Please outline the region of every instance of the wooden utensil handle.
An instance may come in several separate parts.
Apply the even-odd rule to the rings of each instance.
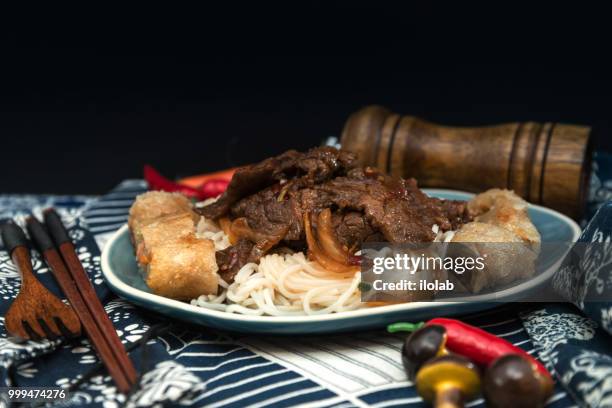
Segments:
[[[28,249],[24,246],[17,246],[11,253],[11,259],[21,276],[21,291],[25,293],[29,293],[35,290],[35,288],[41,285],[35,276],[32,267],[31,258]]]
[[[523,122],[480,127],[452,127],[435,124],[412,116],[402,116],[379,106],[369,106],[351,115],[344,126],[341,139],[342,147],[358,154],[361,164],[374,166],[396,175],[416,178],[422,187],[442,187],[478,192],[494,187],[511,189],[530,202],[550,207],[575,218],[580,217],[585,206],[591,165],[590,127],[552,123]]]
[[[87,307],[92,315],[97,316],[96,320],[100,330],[106,341],[112,348],[116,358],[125,374],[130,384],[136,384],[138,376],[134,366],[124,349],[124,347],[117,335],[114,327],[98,298],[90,280],[76,252],[68,232],[63,224],[59,215],[54,209],[48,208],[43,213],[45,224],[66,266],[68,271],[80,293]]]

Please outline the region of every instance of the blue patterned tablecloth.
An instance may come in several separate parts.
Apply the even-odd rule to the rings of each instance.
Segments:
[[[128,209],[134,197],[146,188],[142,180],[125,181],[105,197],[0,196],[0,220],[11,218],[20,221],[31,213],[40,216],[41,209],[51,206],[58,208],[78,249],[79,255],[120,336],[142,376],[139,387],[127,397],[118,393],[111,380],[100,368],[96,355],[85,338],[70,342],[48,341],[19,344],[10,342],[0,317],[0,386],[71,387],[70,400],[50,404],[50,406],[148,407],[153,406],[214,407],[419,407],[424,405],[404,375],[399,352],[404,337],[379,331],[315,337],[284,337],[239,335],[166,320],[162,317],[118,299],[105,285],[100,271],[100,251],[110,234],[126,222]],[[594,406],[612,406],[612,353],[610,337],[601,327],[602,319],[591,319],[570,303],[543,305],[509,304],[487,312],[460,317],[465,321],[502,337],[542,360],[556,376],[556,387],[547,407]],[[592,183],[591,212],[611,198],[612,157],[599,155]],[[0,250],[0,316],[4,315],[19,288],[19,278],[6,252]],[[39,256],[34,253],[34,265],[39,277],[48,288],[59,294],[54,280]],[[600,216],[612,215],[612,206],[603,206]],[[482,399],[477,399],[469,407],[485,406]],[[9,406],[0,396],[0,407]]]

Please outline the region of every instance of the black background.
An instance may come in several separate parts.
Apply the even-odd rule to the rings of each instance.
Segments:
[[[212,171],[251,162],[290,148],[304,149],[318,144],[329,135],[339,135],[347,115],[365,105],[375,103],[441,123],[453,125],[478,125],[521,120],[554,121],[592,125],[597,149],[611,150],[609,115],[612,86],[609,58],[611,33],[604,10],[561,8],[537,10],[515,6],[416,6],[409,3],[313,3],[303,6],[292,3],[264,7],[235,3],[195,9],[36,9],[2,14],[0,98],[1,171],[0,192],[103,193],[124,178],[140,177],[143,164],[149,162],[171,177]]]

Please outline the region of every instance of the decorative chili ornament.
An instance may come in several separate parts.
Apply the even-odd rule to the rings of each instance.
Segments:
[[[467,358],[457,355],[445,355],[431,359],[421,367],[416,376],[416,388],[419,395],[427,402],[432,403],[435,408],[459,408],[464,407],[464,403],[476,397],[480,391],[480,373],[477,366]]]
[[[520,348],[505,340],[483,330],[454,319],[442,318],[434,318],[425,323],[414,324],[410,323],[396,323],[388,326],[388,332],[409,331],[414,333],[406,339],[403,352],[406,357],[418,350],[428,350],[429,358],[451,352],[462,355],[470,359],[480,366],[486,367],[500,357],[510,354],[517,354],[530,363],[538,380],[542,382],[543,389],[552,390],[553,386],[552,378],[549,372],[540,362]],[[408,372],[415,372],[419,367],[412,367],[427,356],[424,356],[409,363],[406,368]],[[426,345],[416,343],[425,341],[430,343]],[[425,332],[417,335],[418,331],[428,329]],[[443,328],[443,335],[439,334]],[[439,328],[429,328],[435,326]]]

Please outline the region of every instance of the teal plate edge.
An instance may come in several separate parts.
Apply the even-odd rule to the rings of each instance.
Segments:
[[[493,308],[505,302],[518,300],[527,293],[537,290],[547,283],[562,260],[565,254],[560,255],[547,269],[531,279],[508,289],[491,294],[474,296],[469,302],[417,302],[360,309],[347,312],[310,316],[248,316],[207,309],[184,302],[162,297],[151,293],[145,284],[135,259],[127,225],[126,224],[112,235],[102,253],[102,272],[106,282],[115,293],[130,302],[168,317],[213,328],[248,333],[277,334],[282,335],[331,333],[368,330],[383,327],[390,323],[402,320],[416,321],[425,320],[439,316],[454,316]],[[542,236],[542,242],[575,242],[580,234],[580,228],[573,220],[553,210],[535,205],[529,205],[529,213],[534,223]],[[453,190],[433,189],[423,189],[429,195],[447,199],[468,200],[473,194]]]

